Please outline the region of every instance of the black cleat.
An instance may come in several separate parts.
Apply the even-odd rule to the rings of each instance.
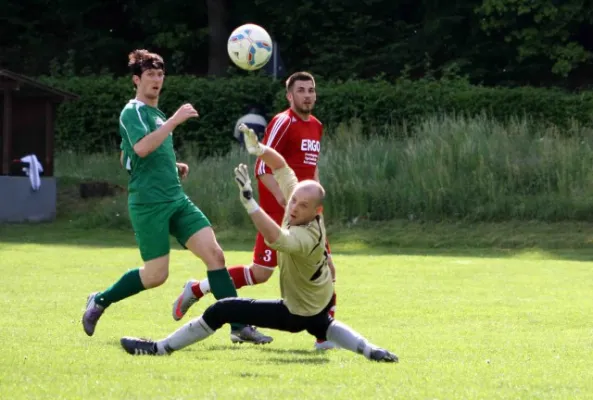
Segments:
[[[395,362],[395,363],[399,362],[399,360],[397,356],[384,349],[380,348],[373,348],[370,353],[369,359],[374,361],[381,362]]]
[[[132,355],[159,355],[156,342],[150,340],[138,338],[128,337],[124,337],[120,339],[120,343],[126,352]]]
[[[272,342],[273,338],[262,333],[258,331],[255,327],[251,326],[246,326],[239,330],[232,331],[230,336],[232,343],[243,343],[247,342],[255,344],[267,344]]]

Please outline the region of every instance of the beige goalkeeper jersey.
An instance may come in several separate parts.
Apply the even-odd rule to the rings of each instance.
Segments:
[[[293,226],[288,225],[288,212],[286,211],[284,217],[279,238],[273,243],[267,243],[270,248],[277,250],[278,265],[280,270],[280,285],[282,298],[291,313],[302,316],[312,316],[322,311],[329,303],[334,291],[331,274],[327,262],[327,254],[325,250],[326,234],[323,219],[320,215],[307,225]],[[288,203],[294,189],[298,182],[294,171],[288,167],[274,171],[274,175]]]

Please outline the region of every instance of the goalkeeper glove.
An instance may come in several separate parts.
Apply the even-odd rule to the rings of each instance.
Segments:
[[[253,192],[250,179],[248,170],[246,164],[241,164],[234,169],[235,175],[235,179],[240,189],[240,199],[243,205],[249,214],[253,213],[259,209],[259,205],[258,204],[253,197]]]
[[[259,143],[256,133],[251,129],[243,123],[237,128],[244,134],[244,140],[245,146],[248,152],[256,156],[260,156],[266,151],[262,144]]]

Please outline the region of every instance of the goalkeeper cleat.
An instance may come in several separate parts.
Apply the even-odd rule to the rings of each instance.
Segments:
[[[132,355],[159,355],[156,342],[150,340],[139,338],[127,337],[123,337],[120,341],[121,346],[123,347],[126,352]]]
[[[369,355],[369,359],[374,361],[383,362],[395,362],[395,363],[399,362],[399,360],[397,356],[384,349],[376,347],[372,348]]]

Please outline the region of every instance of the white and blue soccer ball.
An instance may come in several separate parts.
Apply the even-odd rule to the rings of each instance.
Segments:
[[[230,58],[239,68],[250,71],[256,70],[262,68],[270,60],[273,50],[273,43],[270,36],[266,30],[260,26],[255,24],[245,24],[236,28],[229,37],[227,44],[227,50]]]

